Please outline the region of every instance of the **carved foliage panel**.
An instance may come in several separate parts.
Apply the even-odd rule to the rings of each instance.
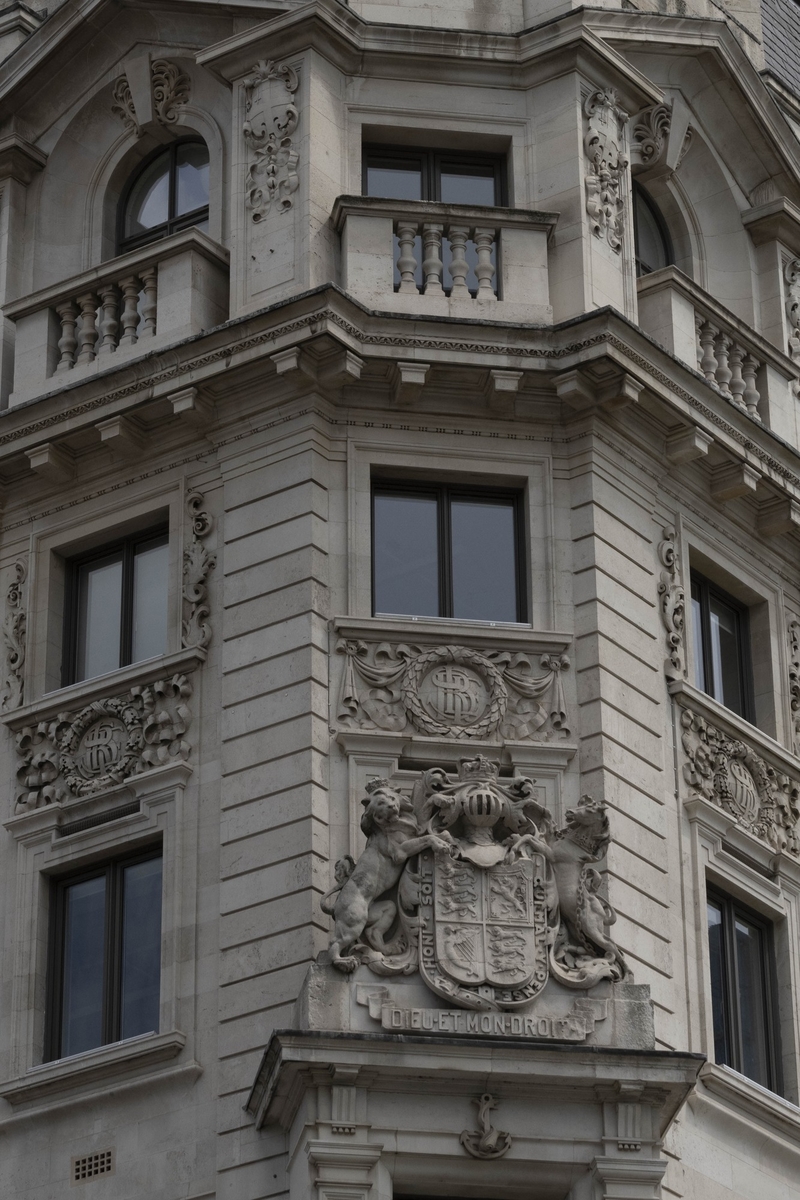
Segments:
[[[615,88],[597,89],[585,100],[586,129],[584,139],[586,159],[586,208],[594,235],[606,240],[613,251],[619,253],[622,245],[625,207],[624,194],[625,178],[628,162],[624,149],[626,128],[629,117],[620,105]]]
[[[246,180],[246,202],[254,222],[262,221],[274,205],[277,211],[284,212],[293,206],[292,196],[299,184],[297,169],[299,156],[293,137],[300,120],[295,98],[299,83],[297,73],[290,65],[261,60],[244,81],[245,97],[245,118],[242,132],[250,155]]]
[[[168,127],[175,125],[179,118],[181,109],[189,102],[191,85],[190,77],[176,64],[165,59],[152,60],[150,68],[150,81],[154,116],[161,125]],[[112,111],[138,139],[143,132],[139,122],[130,85],[126,76],[122,75],[114,82]]]
[[[26,651],[26,633],[27,617],[25,603],[25,587],[27,575],[27,563],[23,560],[18,560],[13,566],[13,577],[7,588],[5,610],[2,629],[6,663],[6,668],[1,700],[2,710],[7,712],[18,708],[24,701],[24,670]]]

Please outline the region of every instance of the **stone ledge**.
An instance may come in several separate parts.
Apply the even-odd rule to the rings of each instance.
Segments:
[[[0,1096],[13,1105],[22,1104],[104,1079],[112,1078],[172,1059],[178,1055],[186,1044],[186,1034],[176,1030],[162,1034],[147,1034],[29,1069],[23,1077],[0,1083]]]
[[[730,737],[749,744],[783,772],[797,776],[800,772],[800,759],[775,739],[692,685],[686,679],[678,679],[668,684],[668,690],[682,708],[689,708],[700,715],[709,723],[719,728]]]
[[[724,1101],[737,1109],[748,1122],[757,1120],[783,1135],[788,1136],[796,1143],[800,1140],[800,1107],[772,1092],[728,1067],[708,1062],[700,1069],[699,1083],[716,1098]]]
[[[510,648],[536,653],[553,653],[566,651],[573,641],[574,634],[561,631],[538,631],[528,624],[472,621],[444,618],[409,618],[394,616],[359,617],[339,616],[332,620],[331,627],[339,636],[352,639],[380,640],[396,638],[426,645],[458,644],[471,647]]]

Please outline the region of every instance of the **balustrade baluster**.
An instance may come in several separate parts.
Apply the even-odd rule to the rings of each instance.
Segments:
[[[440,296],[444,294],[442,283],[443,268],[442,249],[443,224],[423,223],[423,237],[424,257],[423,262],[424,294],[428,296]]]
[[[699,340],[701,349],[700,368],[707,381],[712,383],[716,382],[717,359],[714,352],[715,342],[718,331],[711,323],[701,317],[700,324]]]
[[[397,224],[397,235],[400,252],[397,261],[397,267],[400,274],[400,282],[398,290],[401,293],[418,293],[415,275],[417,263],[414,253],[418,224],[400,220]]]
[[[139,322],[138,304],[140,287],[140,282],[138,276],[130,276],[120,281],[119,286],[123,295],[123,309],[121,318],[123,333],[119,340],[119,346],[131,346],[137,344],[137,329]]]
[[[466,281],[469,269],[469,265],[466,256],[466,246],[469,235],[469,229],[465,226],[451,226],[448,233],[451,249],[451,260],[449,268],[452,281],[451,298],[458,299],[472,299]]]
[[[79,351],[76,361],[76,365],[84,365],[93,362],[96,356],[95,347],[98,338],[97,317],[98,297],[93,293],[89,292],[77,297],[77,303],[80,309],[80,316],[81,326],[77,338]]]
[[[74,365],[74,354],[77,344],[77,340],[75,331],[79,312],[78,308],[74,301],[71,300],[56,306],[56,311],[61,323],[62,333],[58,343],[61,357],[55,371],[62,372],[71,369]]]
[[[727,396],[731,396],[729,384],[732,377],[732,373],[728,364],[729,355],[732,344],[732,340],[727,334],[719,333],[715,342],[715,348],[717,360],[716,383],[722,393]]]
[[[475,274],[478,280],[477,300],[495,300],[496,296],[492,285],[492,281],[495,274],[495,268],[491,260],[492,249],[495,241],[495,229],[476,228],[473,235],[477,250],[478,262],[475,269]]]
[[[100,331],[102,335],[102,340],[98,352],[101,357],[114,352],[117,345],[117,337],[119,326],[119,295],[116,286],[112,284],[105,284],[99,290],[101,305]]]
[[[745,411],[746,406],[742,398],[746,385],[742,373],[742,365],[745,351],[739,344],[732,341],[729,361],[731,372],[731,376],[729,388],[734,403]]]
[[[156,266],[151,266],[141,271],[140,275],[144,296],[141,315],[144,323],[139,335],[140,340],[145,337],[154,336],[157,330],[157,288],[158,270]]]
[[[759,410],[760,394],[756,384],[756,376],[761,364],[753,355],[747,355],[743,364],[743,375],[745,383],[743,398],[748,413],[760,420]]]

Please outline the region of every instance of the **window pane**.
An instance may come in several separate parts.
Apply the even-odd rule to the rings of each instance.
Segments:
[[[161,959],[161,912],[162,860],[157,858],[125,867],[123,874],[123,899],[121,1005],[120,1036],[126,1038],[149,1032],[159,1032],[160,963]]]
[[[480,166],[469,164],[443,163],[441,167],[440,182],[440,196],[443,203],[495,206],[498,202],[495,183],[495,169],[490,165]]]
[[[176,209],[174,215],[179,216],[207,206],[209,202],[209,155],[206,146],[196,143],[190,143],[178,147],[176,154]]]
[[[702,691],[707,691],[703,650],[702,606],[699,597],[699,590],[693,583],[692,588],[692,623],[695,681],[695,686]]]
[[[707,905],[709,949],[710,957],[712,1003],[715,1061],[720,1064],[730,1065],[731,1061],[728,1024],[728,1006],[726,986],[723,915],[720,907],[710,900]]]
[[[739,1013],[741,1041],[741,1072],[764,1086],[770,1086],[766,1031],[767,1016],[766,1011],[764,978],[763,931],[738,914],[734,920],[737,962]]]
[[[169,150],[154,160],[144,171],[133,187],[127,203],[125,223],[125,236],[129,237],[153,228],[167,221],[169,217]]]
[[[736,713],[743,714],[743,703],[739,619],[736,611],[713,594],[709,594],[709,606],[711,637],[711,653],[713,676],[713,696]]]
[[[399,162],[367,164],[367,195],[388,198],[406,200],[423,200],[422,172],[421,163],[412,161],[407,163]]]
[[[122,592],[122,551],[101,560],[96,560],[79,568],[78,577],[78,609],[76,681],[87,679],[120,668],[120,635]]]
[[[470,499],[452,499],[451,510],[453,616],[458,618],[514,622],[518,620],[514,502]]]
[[[134,558],[133,599],[132,662],[137,662],[164,653],[167,648],[167,591],[169,550],[167,535],[162,536],[137,546]]]
[[[64,889],[64,949],[61,1056],[79,1053],[101,1045],[104,1041],[103,1015],[105,961],[105,875],[94,879],[75,884]]]
[[[637,189],[634,193],[635,237],[639,275],[649,273],[669,264],[669,256],[667,246],[658,222],[650,206]]]
[[[438,509],[436,497],[431,495],[389,494],[379,492],[374,495],[373,517],[374,569],[374,588],[373,605],[375,613],[436,616],[440,614],[438,556]]]

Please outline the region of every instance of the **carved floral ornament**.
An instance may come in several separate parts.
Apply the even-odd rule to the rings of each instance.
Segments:
[[[532,779],[501,780],[498,765],[480,756],[462,760],[455,781],[437,767],[421,773],[409,798],[384,779],[369,782],[361,824],[368,844],[356,864],[349,855],[335,864],[336,884],[321,901],[322,911],[333,915],[334,929],[328,956],[330,964],[347,974],[363,963],[377,976],[409,975],[418,971],[427,987],[459,1008],[513,1012],[529,1005],[542,991],[549,977],[571,989],[588,989],[603,980],[619,981],[629,974],[623,955],[607,933],[617,916],[599,892],[601,878],[594,865],[604,856],[611,837],[605,806],[587,797],[567,813],[565,827],[557,829],[548,810],[536,801]],[[576,1012],[566,1019],[563,1037],[570,1038],[568,1023],[581,1024]]]
[[[684,643],[685,593],[680,578],[680,566],[675,544],[676,532],[673,527],[668,526],[663,529],[663,537],[658,546],[658,555],[663,567],[658,585],[659,606],[662,622],[667,633],[667,643],[668,653],[665,662],[665,674],[669,680],[683,679],[686,673]]]
[[[346,658],[337,705],[337,720],[352,727],[398,732],[414,729],[424,734],[462,739],[499,737],[514,740],[548,740],[569,735],[561,675],[569,666],[567,655],[545,654],[538,656],[542,674],[536,674],[530,656],[519,652],[478,650],[454,645],[442,645],[431,648],[385,642],[377,644],[341,639],[335,649]]]
[[[774,769],[748,745],[713,726],[700,715],[687,708],[681,714],[682,744],[688,761],[684,765],[684,776],[691,789],[691,799],[706,799],[730,814],[740,826],[778,851],[800,856],[800,782]]]
[[[176,124],[180,115],[180,109],[189,102],[191,83],[189,76],[176,64],[165,59],[152,60],[150,71],[154,116],[159,123],[167,127]],[[129,82],[126,76],[122,75],[114,82],[112,112],[119,116],[125,126],[133,132],[137,138],[142,135]]]
[[[613,251],[620,253],[624,229],[624,183],[628,162],[624,152],[625,129],[629,116],[620,106],[615,88],[594,90],[586,99],[584,108],[587,119],[584,147],[587,160],[586,177],[586,208],[594,234],[599,238],[604,237]]]
[[[6,660],[6,671],[2,694],[2,710],[7,712],[16,709],[22,704],[24,695],[24,668],[26,649],[26,613],[24,603],[24,586],[27,574],[27,567],[25,561],[19,560],[13,566],[13,577],[6,593],[6,605],[2,629]]]
[[[184,551],[182,596],[183,602],[182,645],[187,648],[194,647],[206,648],[211,641],[212,631],[209,621],[210,611],[208,603],[208,574],[216,566],[216,555],[207,549],[205,541],[213,529],[213,519],[204,507],[205,501],[201,492],[191,491],[187,497],[186,505],[191,524],[191,537]]]
[[[243,135],[250,153],[246,182],[247,204],[254,222],[259,222],[267,215],[274,204],[280,213],[292,208],[292,194],[298,189],[299,179],[296,171],[299,155],[292,139],[298,125],[299,115],[294,101],[299,82],[296,71],[290,65],[261,60],[244,81],[245,101],[245,117]]]
[[[192,719],[187,702],[192,693],[191,683],[185,676],[178,675],[144,686],[135,686],[122,696],[97,700],[76,711],[61,712],[53,719],[23,728],[16,736],[18,790],[14,812],[20,813],[46,805],[102,792],[145,770],[188,757],[191,748],[184,736]]]

